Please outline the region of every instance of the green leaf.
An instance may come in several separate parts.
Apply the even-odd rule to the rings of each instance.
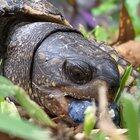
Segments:
[[[0,85],[6,85],[10,86],[14,85],[10,80],[2,76],[0,76]]]
[[[94,140],[106,140],[106,135],[104,133],[100,132],[98,132],[95,136]]]
[[[5,99],[3,96],[0,96],[0,103],[6,100]]]
[[[7,96],[11,96],[15,95],[13,87],[14,87],[14,84],[8,79],[0,75],[0,93],[1,99]]]
[[[139,103],[140,105],[140,79],[138,77],[136,80],[136,85],[137,89],[135,94],[134,95],[136,99]]]
[[[105,13],[106,13],[111,10],[113,10],[116,6],[114,2],[114,0],[107,0],[109,1],[104,1],[99,7],[95,8],[92,9],[92,11],[93,15],[97,16],[102,15]]]
[[[95,111],[96,109],[94,108],[96,108],[94,104],[93,106],[89,106],[86,110],[85,113],[84,126],[84,132],[86,136],[89,136],[91,132],[94,127],[96,122]]]
[[[47,139],[51,140],[51,139],[48,132],[47,131],[40,128],[36,126],[29,122],[18,119],[11,117],[10,117],[5,114],[1,114],[0,112],[0,131],[12,135],[25,139],[32,140],[47,140]]]
[[[128,66],[125,70],[120,82],[120,86],[117,92],[116,96],[114,100],[114,102],[118,102],[120,98],[122,92],[125,86],[127,81],[128,81],[130,74],[131,76],[132,69],[132,65],[131,65],[129,66]]]
[[[27,111],[31,117],[33,117],[39,121],[47,125],[48,126],[52,126],[52,127],[56,126],[55,124],[48,116],[41,108],[41,107],[29,98],[29,97],[23,89],[19,87],[14,85],[5,78],[4,77],[0,77],[1,80],[2,78],[5,84],[0,84],[0,95],[4,97],[10,96],[14,96],[21,106],[23,106]]]
[[[134,95],[135,99],[136,99],[139,106],[139,122],[140,120],[140,78],[137,78],[136,80],[136,84],[137,88],[136,93]]]
[[[17,86],[14,86],[14,90],[16,94],[15,95],[16,100],[19,102],[22,107],[24,107],[31,117],[32,117],[43,123],[44,123],[44,125],[55,127],[56,125],[49,117],[44,111],[45,110],[42,110],[40,106],[30,99],[29,97],[23,89]]]
[[[135,1],[129,0],[125,0],[125,3],[127,8],[132,20],[132,22],[134,26],[135,31],[137,35],[139,34],[140,36],[140,28],[139,24],[140,18],[138,14],[138,5],[140,4],[140,0],[133,0]]]
[[[97,40],[100,41],[106,41],[108,37],[108,35],[106,31],[103,27],[97,26],[96,27],[94,30],[94,33]]]
[[[6,100],[6,101],[1,102],[0,105],[0,113],[2,114],[6,114],[7,116],[19,118],[20,120],[20,116],[16,107],[14,103]]]
[[[14,89],[14,85],[12,86],[7,85],[3,84],[1,85],[0,86],[0,95],[4,97],[10,96],[14,96],[15,94]]]
[[[128,129],[128,134],[129,140],[138,140],[140,139],[139,134],[139,108],[137,100],[132,95],[128,94],[125,93],[121,99],[121,103],[123,107],[123,119],[125,122],[126,126]]]
[[[95,129],[93,130],[92,131],[89,138],[92,140],[106,140],[106,136],[102,131],[98,129],[99,130]]]

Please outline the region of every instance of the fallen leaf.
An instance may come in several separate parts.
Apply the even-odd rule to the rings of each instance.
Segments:
[[[133,40],[129,41],[118,46],[115,46],[115,50],[120,54],[134,66],[136,67],[140,66],[140,42],[138,41],[131,41]]]
[[[133,25],[127,9],[125,5],[125,1],[123,0],[122,2],[121,11],[120,9],[120,14],[119,29],[119,35],[117,41],[113,42],[112,45],[117,44],[121,44],[126,42],[130,40],[134,40],[135,36],[135,33]]]

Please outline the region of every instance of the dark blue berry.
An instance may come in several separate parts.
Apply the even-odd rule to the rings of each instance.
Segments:
[[[78,123],[82,123],[84,120],[84,113],[87,107],[92,105],[93,104],[89,101],[75,100],[71,102],[69,106],[69,115],[73,120],[74,122]]]

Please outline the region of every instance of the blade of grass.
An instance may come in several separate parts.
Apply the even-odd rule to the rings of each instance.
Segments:
[[[22,106],[26,109],[30,116],[31,116],[35,118],[39,121],[40,121],[48,126],[55,127],[56,125],[48,116],[39,106],[40,105],[38,105],[33,101],[32,101],[23,89],[17,86],[16,85],[14,89],[16,94],[15,93],[15,97],[20,104]]]
[[[47,140],[47,139],[51,140],[49,133],[49,132],[46,131],[48,130],[44,130],[36,126],[29,122],[21,120],[22,119],[19,119],[7,116],[6,114],[1,114],[0,112],[0,131],[6,133],[13,135],[20,138],[31,140]]]
[[[98,132],[95,136],[95,138],[93,139],[98,140],[106,140],[107,139],[105,134],[101,132]]]
[[[136,81],[136,85],[137,89],[135,94],[134,95],[137,101],[140,103],[140,78],[137,78]]]
[[[108,35],[108,34],[105,29],[106,28],[104,28],[100,26],[96,26],[94,30],[95,38],[99,41],[107,41]]]
[[[4,100],[4,101],[0,103],[0,113],[2,114],[6,114],[8,116],[18,118],[20,119],[20,116],[16,107],[14,103],[6,100]]]
[[[11,86],[7,85],[3,85],[5,84],[1,85],[0,86],[0,96],[3,97],[11,96],[15,96],[16,92],[15,94],[14,88],[14,85]]]
[[[93,106],[89,106],[86,110],[85,112],[84,125],[84,133],[87,137],[91,135],[90,134],[95,125],[96,121],[95,112],[96,114],[96,106],[95,105],[91,105]]]
[[[3,79],[4,83],[2,84],[0,84],[0,92],[1,96],[5,97],[10,96],[14,96],[21,106],[22,106],[26,109],[30,116],[36,119],[44,124],[46,124],[48,126],[55,127],[56,125],[48,116],[41,108],[41,107],[29,98],[29,97],[23,89],[17,86],[15,86],[5,78],[0,76],[1,81],[1,83]]]
[[[137,102],[139,106],[139,123],[140,121],[140,78],[137,78],[136,80],[136,84],[137,88],[136,92],[134,96],[137,101]]]
[[[137,100],[132,95],[125,93],[121,99],[121,103],[123,107],[123,119],[125,123],[127,128],[128,128],[128,134],[129,140],[138,140],[140,139],[139,134],[139,108]]]
[[[14,85],[11,81],[4,77],[0,75],[0,85],[9,85],[10,86]]]
[[[4,101],[5,100],[3,96],[0,96],[0,103]]]
[[[128,66],[125,70],[120,82],[120,86],[117,92],[116,96],[114,100],[114,102],[117,102],[117,104],[119,100],[122,92],[126,84],[127,80],[128,80],[130,75],[131,75],[132,69],[132,65]]]

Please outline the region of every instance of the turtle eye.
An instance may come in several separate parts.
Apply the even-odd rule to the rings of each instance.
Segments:
[[[89,64],[85,63],[87,62],[72,60],[66,60],[64,63],[63,67],[65,75],[66,75],[66,77],[74,83],[79,84],[84,84],[91,80],[92,78],[92,70]]]

